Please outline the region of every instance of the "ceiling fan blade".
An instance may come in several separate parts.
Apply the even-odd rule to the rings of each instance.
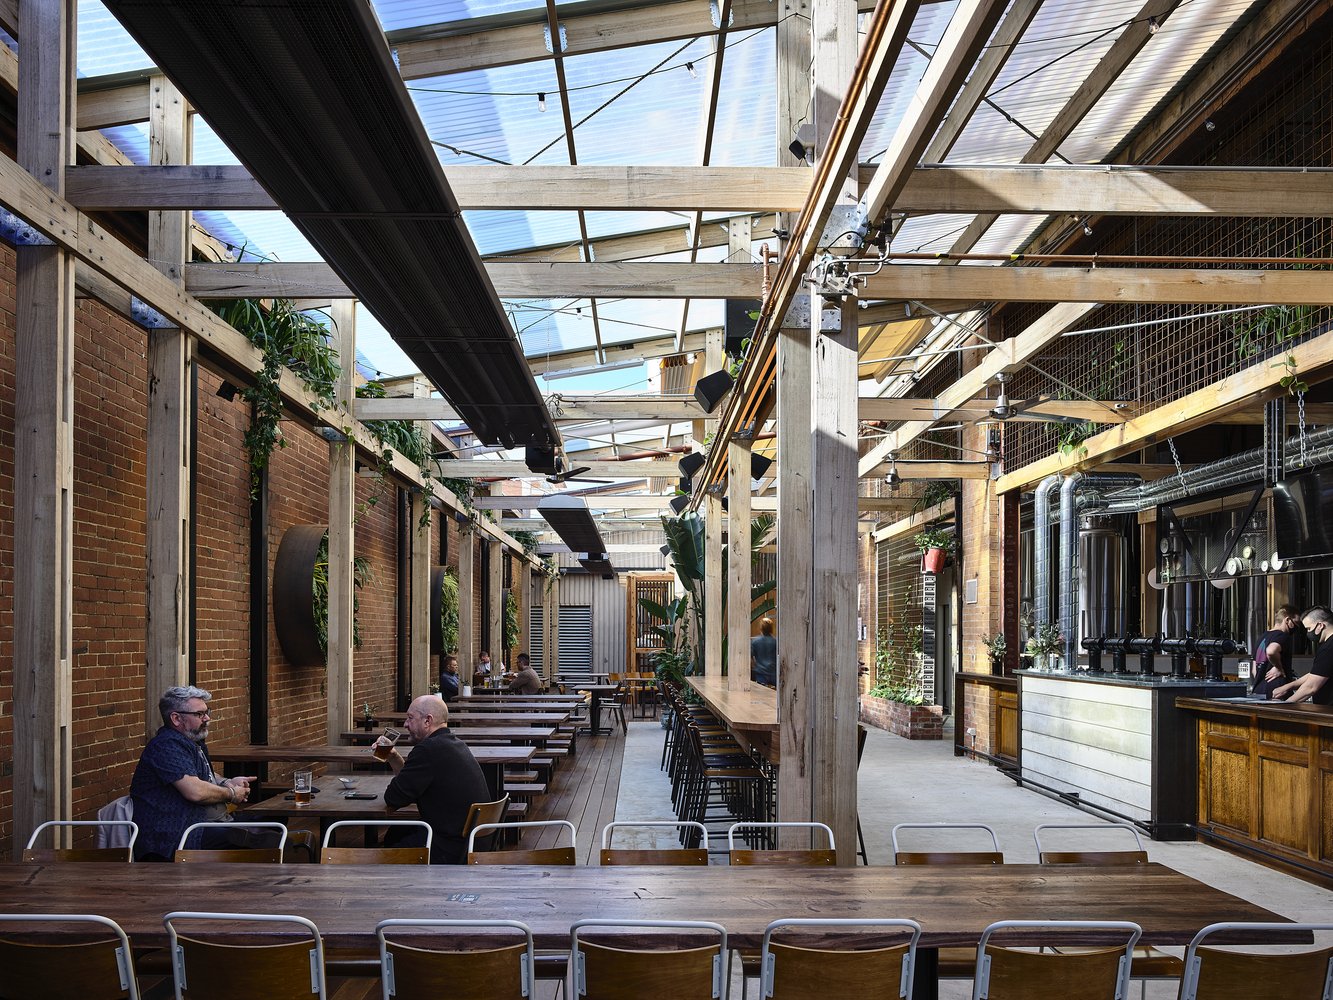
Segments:
[[[569,482],[574,482],[598,484],[609,484],[613,482],[613,480],[580,478],[569,477],[564,481]]]

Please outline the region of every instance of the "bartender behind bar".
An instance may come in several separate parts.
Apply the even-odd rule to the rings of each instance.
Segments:
[[[1333,614],[1326,606],[1316,605],[1305,612],[1302,617],[1302,624],[1312,641],[1317,642],[1313,665],[1307,674],[1273,690],[1271,697],[1275,700],[1284,700],[1291,704],[1309,700],[1314,704],[1325,705],[1333,703],[1333,684],[1328,683],[1333,674],[1333,641],[1328,641],[1333,632]]]

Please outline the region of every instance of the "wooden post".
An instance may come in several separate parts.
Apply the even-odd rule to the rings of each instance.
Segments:
[[[720,500],[716,495],[708,494],[703,499],[705,518],[705,570],[704,593],[705,618],[704,625],[704,672],[706,676],[720,678],[722,673],[722,641],[725,612],[722,594],[722,514]]]
[[[464,678],[463,683],[470,684],[473,669],[477,661],[477,653],[473,639],[475,626],[476,590],[476,531],[473,525],[469,522],[460,524],[458,536],[459,643],[458,654],[460,675]]]
[[[482,645],[490,651],[493,665],[503,661],[503,561],[505,557],[503,544],[487,538],[488,549],[487,572],[487,591],[489,603],[488,634]]]
[[[350,440],[329,444],[328,610],[327,675],[327,734],[330,745],[339,743],[343,732],[351,726],[354,710],[354,664],[353,633],[355,467],[355,446]],[[331,310],[334,340],[343,363],[335,394],[335,402],[351,414],[354,405],[355,309],[352,300],[335,300]]]
[[[413,697],[427,692],[430,687],[430,638],[433,624],[430,620],[431,597],[430,586],[434,564],[429,496],[422,490],[413,488],[410,495],[411,539],[410,565],[411,625],[409,677]],[[427,398],[431,391],[430,382],[421,376],[415,376],[412,383],[413,398]],[[418,421],[415,426],[429,444],[431,438],[432,421]]]
[[[519,635],[516,652],[531,653],[529,640],[532,575],[531,565],[526,555],[515,559],[513,583],[514,596],[517,604],[519,627]]]
[[[559,671],[559,615],[560,577],[557,576],[551,580],[549,589],[550,613],[547,636],[548,660],[548,681],[553,681]]]
[[[14,445],[13,804],[13,846],[16,861],[29,834],[42,821],[71,819],[71,680],[74,298],[74,258],[55,246],[16,248],[16,337]],[[75,5],[73,0],[26,0],[19,8],[20,37],[27,39],[19,66],[17,142],[19,164],[57,195],[63,195],[66,166],[73,163]]]
[[[190,373],[194,352],[194,337],[178,328],[148,331],[148,410],[146,455],[147,491],[147,666],[145,676],[145,732],[151,736],[161,724],[156,702],[166,688],[188,682],[190,653],[190,565],[191,415],[193,408]],[[163,75],[150,79],[150,156],[155,165],[181,165],[191,162],[189,110],[182,95]],[[149,212],[148,260],[183,289],[183,267],[189,257],[190,212]]]
[[[727,619],[728,645],[728,690],[744,691],[750,688],[751,578],[750,537],[751,515],[750,471],[751,443],[749,439],[732,438],[728,446],[729,484],[728,514],[729,542]]]

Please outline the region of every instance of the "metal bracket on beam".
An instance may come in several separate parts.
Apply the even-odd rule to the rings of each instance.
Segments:
[[[36,229],[23,219],[6,209],[0,208],[0,239],[13,246],[49,246],[54,245],[52,240]]]
[[[563,53],[567,51],[567,35],[565,26],[561,23],[558,26],[559,34],[560,52]],[[555,55],[555,50],[552,45],[552,39],[549,24],[543,29],[545,44],[547,51]]]
[[[820,248],[825,251],[836,249],[860,250],[863,246],[868,232],[868,220],[863,205],[835,205],[832,209],[825,226],[820,242]]]
[[[164,315],[137,297],[132,295],[130,306],[131,319],[137,324],[146,329],[170,329],[175,328],[179,325],[171,321]]]
[[[710,0],[710,8],[711,22],[715,28],[721,28],[720,7],[718,0]],[[729,15],[727,28],[730,29],[734,23],[734,7],[729,11]]]
[[[338,444],[347,442],[347,436],[337,429],[329,426],[318,426],[314,428],[314,432],[323,439],[330,443]]]
[[[794,298],[790,307],[781,325],[783,329],[809,329],[811,313],[809,296],[804,294],[797,294]]]
[[[731,436],[733,440],[744,441],[754,440],[755,430],[753,425],[748,426],[738,427]]]

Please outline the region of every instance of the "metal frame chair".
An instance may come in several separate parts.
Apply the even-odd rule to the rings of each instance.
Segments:
[[[1316,931],[1333,931],[1333,923],[1298,923],[1223,922],[1207,925],[1196,934],[1186,949],[1179,1000],[1230,1000],[1262,996],[1285,997],[1333,997],[1333,945],[1296,953],[1262,953],[1222,950],[1203,946],[1203,942],[1212,935],[1229,932]]]
[[[603,866],[656,865],[687,866],[700,866],[708,864],[708,834],[703,824],[692,821],[614,821],[603,826],[599,862]],[[659,849],[613,849],[609,846],[616,827],[690,828],[699,830],[701,844],[699,848],[682,847]]]
[[[85,820],[81,821],[46,821],[39,824],[33,831],[22,853],[22,862],[102,862],[133,861],[133,850],[139,831],[138,825],[131,820]],[[89,848],[34,848],[40,833],[48,828],[70,828],[75,827],[128,827],[131,833],[127,847]]]
[[[943,864],[953,865],[976,864],[1004,864],[1004,858],[994,829],[986,824],[941,822],[937,823],[899,823],[892,828],[891,839],[895,865],[920,865]],[[898,831],[906,829],[924,829],[937,831],[974,829],[985,831],[991,839],[992,851],[945,851],[907,852],[899,850]]]
[[[284,824],[272,821],[254,821],[256,822],[234,823],[206,822],[193,824],[186,828],[173,855],[173,861],[178,863],[195,862],[250,863],[281,863],[288,833],[287,828]],[[259,848],[188,849],[184,846],[193,832],[202,829],[261,829],[275,829],[281,832],[276,849]]]
[[[727,837],[729,864],[737,865],[836,866],[836,846],[833,830],[822,822],[759,822],[745,821],[734,823],[728,828]],[[765,849],[737,848],[734,843],[737,830],[748,829],[767,831],[783,828],[804,828],[811,831],[822,830],[827,836],[829,847],[825,849]]]
[[[332,823],[326,831],[321,847],[319,860],[321,864],[428,864],[433,837],[433,831],[429,824],[422,820],[383,820],[343,820]],[[339,847],[331,846],[335,830],[344,827],[389,827],[422,827],[426,833],[425,847],[385,847],[381,846]]]
[[[467,865],[576,865],[577,831],[573,823],[567,820],[546,820],[480,824],[476,825],[469,835],[467,849]],[[475,841],[482,832],[515,830],[552,826],[561,826],[569,829],[572,845],[565,847],[525,850],[496,850],[488,852],[475,852]]]
[[[230,1000],[238,995],[261,995],[267,1000],[304,1000],[313,994],[324,1000],[327,996],[323,942],[317,926],[311,921],[301,916],[201,911],[174,911],[164,916],[163,923],[168,933],[176,1000]],[[180,920],[275,923],[295,924],[307,930],[313,940],[313,948],[304,940],[248,945],[214,943],[179,934],[175,925]],[[196,986],[190,986],[188,974],[192,967]]]
[[[107,928],[115,935],[114,939],[75,943],[23,942],[0,937],[0,964],[4,969],[4,995],[15,1000],[139,1000],[140,994],[134,968],[133,954],[127,934],[115,921],[103,916],[91,914],[0,913],[0,923],[15,923],[27,928],[38,922],[65,923],[91,923]]]
[[[498,920],[431,919],[395,918],[380,921],[375,927],[379,948],[383,1000],[393,1000],[401,986],[412,997],[447,996],[454,1000],[497,1000],[531,996],[536,975],[534,941],[530,927],[518,921]],[[495,948],[442,951],[389,941],[385,932],[397,928],[513,929],[523,934],[523,944]],[[516,976],[512,960],[516,955],[519,960]]]
[[[1098,823],[1094,824],[1060,823],[1040,824],[1034,828],[1034,838],[1041,864],[1148,864],[1148,856],[1138,831],[1133,825],[1126,823]],[[1129,851],[1049,851],[1042,845],[1041,832],[1049,830],[1127,831],[1133,838],[1136,849]]]
[[[912,996],[917,946],[922,932],[921,924],[909,919],[831,919],[785,918],[772,921],[765,930],[761,950],[761,998],[800,998],[819,995],[827,990],[838,996],[861,996],[880,995],[893,980],[891,963],[896,959],[900,962],[897,997],[905,999]],[[807,947],[802,945],[776,943],[771,940],[773,933],[791,927],[836,929],[861,928],[894,928],[910,932],[908,943],[868,949]]]
[[[972,1000],[1062,1000],[1074,996],[1087,1000],[1120,1000],[1127,995],[1132,951],[1141,934],[1141,929],[1136,923],[1125,921],[1083,921],[1003,920],[992,923],[984,929],[977,946]],[[1127,935],[1126,944],[1108,948],[1082,948],[1067,952],[1046,949],[1054,942],[1039,942],[1041,949],[1025,945],[1022,950],[991,944],[990,939],[997,932],[1011,929],[1041,929],[1057,932],[1113,931]],[[1104,979],[1109,983],[1107,992],[1100,993]]]
[[[723,925],[708,921],[627,921],[587,919],[572,923],[569,971],[566,996],[571,1000],[587,996],[591,1000],[637,1000],[650,995],[670,996],[675,1000],[695,1000],[703,997],[722,998],[728,988],[727,933]],[[607,929],[655,928],[716,933],[720,939],[717,947],[653,950],[596,944],[580,939],[581,932],[593,928]]]
[[[471,844],[470,836],[473,829],[478,825],[484,823],[493,824],[503,822],[509,805],[510,795],[507,793],[499,799],[488,802],[477,802],[471,804],[463,827],[461,836]]]

